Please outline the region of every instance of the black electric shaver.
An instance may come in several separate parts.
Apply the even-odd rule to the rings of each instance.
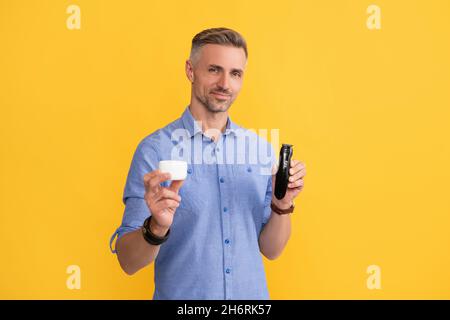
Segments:
[[[286,195],[287,188],[289,181],[289,173],[291,160],[293,153],[293,145],[287,144],[283,144],[280,150],[279,162],[279,166],[278,170],[276,174],[276,180],[275,189],[274,193],[277,199],[281,200]]]

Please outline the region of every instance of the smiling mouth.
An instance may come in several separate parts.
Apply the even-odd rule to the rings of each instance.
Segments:
[[[229,95],[219,94],[221,93],[212,92],[213,95],[219,98],[226,99],[228,99]]]

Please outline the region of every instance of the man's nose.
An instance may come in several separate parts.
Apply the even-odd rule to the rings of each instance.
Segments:
[[[219,80],[218,85],[223,91],[228,91],[229,89],[229,78],[227,74],[223,74]]]

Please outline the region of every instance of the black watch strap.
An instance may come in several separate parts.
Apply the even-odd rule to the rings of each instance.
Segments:
[[[170,233],[170,229],[169,229],[164,237],[159,237],[152,233],[150,229],[150,221],[152,217],[153,216],[149,216],[144,222],[142,229],[143,236],[146,241],[147,242],[152,245],[160,245],[165,242],[168,238]]]

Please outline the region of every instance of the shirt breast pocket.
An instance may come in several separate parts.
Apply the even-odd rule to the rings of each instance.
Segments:
[[[179,194],[181,198],[180,206],[177,208],[177,212],[190,215],[197,212],[201,211],[205,201],[204,197],[205,195],[203,194],[205,190],[204,187],[205,183],[198,174],[195,173],[190,165],[188,165],[188,174],[186,179],[183,183],[179,191]]]
[[[258,207],[264,204],[264,201],[266,194],[270,177],[269,171],[265,170],[265,168],[260,165],[254,164],[243,164],[234,166],[234,178],[235,184],[236,194],[241,195],[243,201]]]

